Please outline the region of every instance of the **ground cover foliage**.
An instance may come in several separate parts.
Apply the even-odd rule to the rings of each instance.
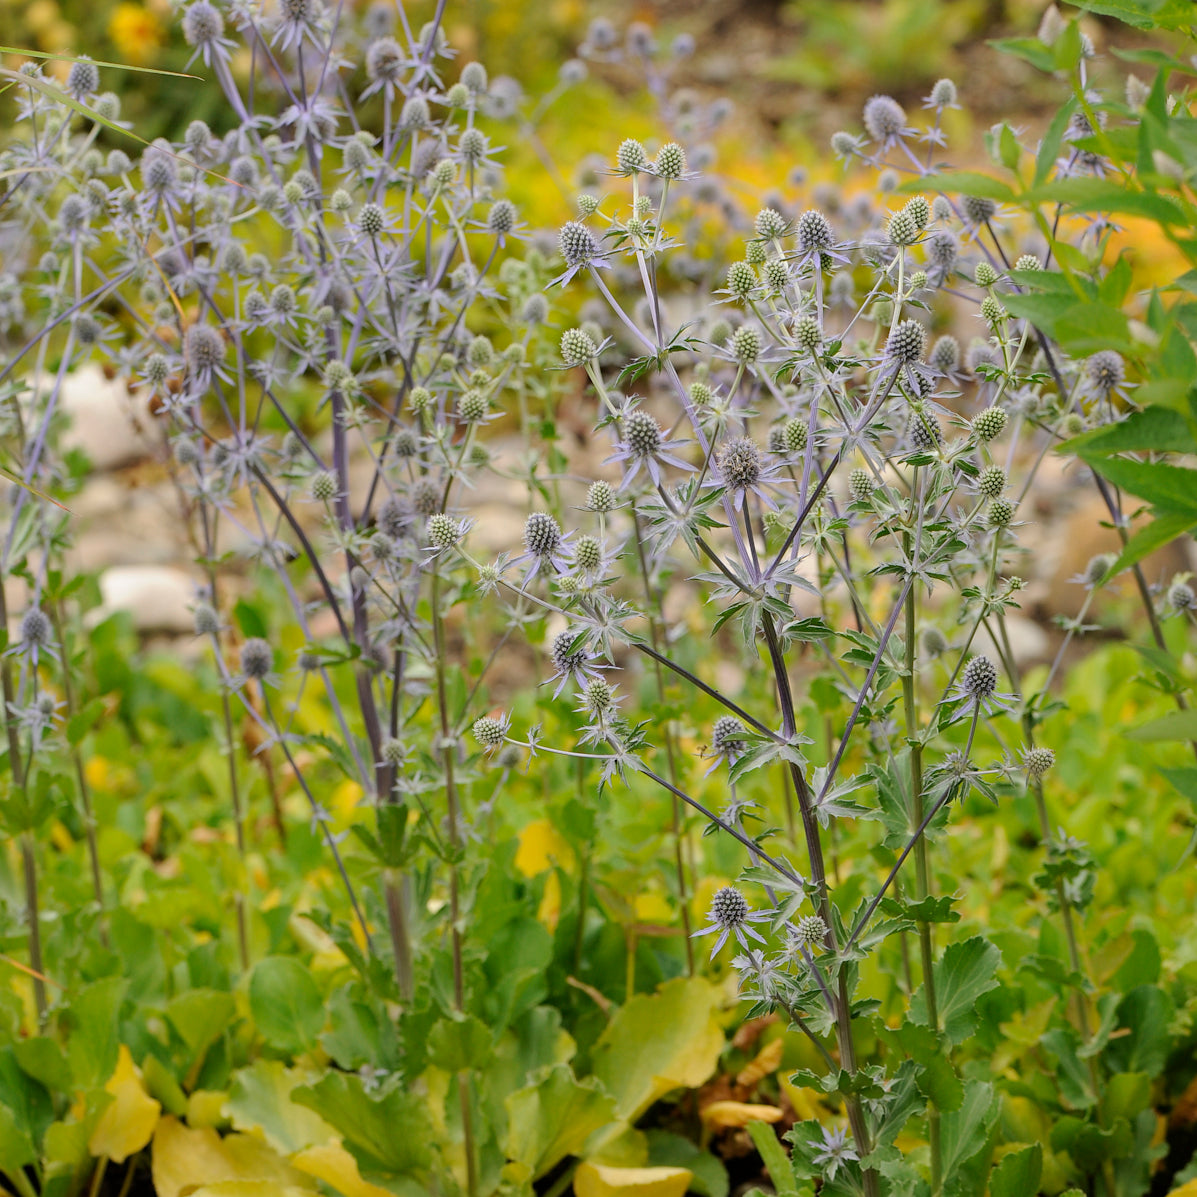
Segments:
[[[272,10],[195,0],[177,13],[200,86],[231,114],[227,131],[194,119],[173,140],[139,141],[100,65],[76,60],[60,84],[35,59],[2,71],[11,125],[0,153],[0,374],[6,478],[1,675],[6,709],[0,1078],[0,1172],[17,1193],[668,1194],[1145,1194],[1197,1187],[1193,803],[1197,798],[1193,581],[1158,554],[1197,527],[1194,138],[1188,6],[1176,0],[1086,4],[992,47],[1041,71],[1060,107],[1040,131],[996,124],[975,147],[948,143],[957,86],[937,81],[917,113],[880,93],[828,148],[840,185],[779,180],[776,202],[746,204],[709,146],[728,109],[685,86],[691,44],[597,20],[547,91],[535,96],[453,53],[442,7],[421,28],[402,7],[357,13],[296,0]],[[196,549],[195,640],[165,649],[139,644],[128,617],[102,610],[95,582],[62,569],[87,453],[59,451],[63,381],[87,360],[120,374],[161,442]],[[1011,633],[1046,461],[1098,495],[1117,548],[1086,563],[1046,665],[1021,668]],[[656,133],[642,142],[613,132],[595,161],[543,165],[542,188],[577,173],[572,220],[534,229],[505,195],[504,144],[531,144],[546,113],[629,69],[643,77]],[[518,493],[522,524],[499,520],[494,496]]]

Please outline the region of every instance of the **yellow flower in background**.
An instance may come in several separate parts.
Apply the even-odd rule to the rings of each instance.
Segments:
[[[145,65],[153,60],[162,41],[163,29],[158,16],[141,4],[126,0],[115,7],[109,22],[109,34],[121,57],[134,65]]]
[[[568,868],[573,866],[574,856],[569,845],[548,819],[540,819],[526,825],[519,834],[519,845],[514,863],[516,868],[526,877],[532,877],[556,865]]]

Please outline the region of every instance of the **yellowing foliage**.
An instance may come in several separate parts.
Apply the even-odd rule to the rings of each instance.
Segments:
[[[90,1137],[88,1146],[92,1156],[108,1158],[119,1164],[146,1146],[151,1140],[161,1112],[161,1104],[149,1096],[143,1085],[140,1072],[135,1065],[127,1046],[121,1043],[116,1068],[104,1089],[116,1099],[102,1113]]]

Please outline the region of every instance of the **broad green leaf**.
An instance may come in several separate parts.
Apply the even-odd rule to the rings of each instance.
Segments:
[[[1119,1027],[1130,1031],[1129,1035],[1112,1037],[1106,1051],[1106,1060],[1112,1069],[1122,1072],[1143,1072],[1153,1077],[1160,1075],[1166,1061],[1171,1043],[1169,1028],[1174,1009],[1173,1001],[1164,990],[1154,985],[1144,985],[1131,990],[1119,1003],[1117,1014]]]
[[[455,1019],[442,1019],[429,1033],[428,1054],[431,1063],[452,1073],[465,1070],[482,1068],[490,1055],[493,1037],[485,1024],[471,1014]]]
[[[1144,217],[1163,225],[1186,224],[1190,218],[1183,206],[1169,197],[1132,190],[1112,182],[1091,178],[1069,178],[1053,180],[1029,191],[1022,197],[1025,203],[1062,202],[1079,212],[1099,211]]]
[[[236,1013],[236,1001],[230,993],[198,987],[182,993],[170,1000],[166,1007],[167,1018],[190,1052],[192,1062],[198,1061],[216,1039],[228,1028]]]
[[[325,1010],[321,995],[309,972],[296,960],[290,957],[265,957],[254,968],[249,989],[250,1006],[257,1029],[271,1046],[292,1053],[311,1051],[316,1047],[325,1019]]]
[[[647,1166],[673,1166],[689,1169],[693,1174],[689,1191],[702,1197],[728,1197],[730,1185],[727,1170],[722,1161],[709,1151],[702,1150],[687,1137],[661,1130],[649,1130],[644,1133],[648,1148]],[[799,1197],[812,1197],[808,1192]],[[792,1173],[787,1156],[787,1168]]]
[[[976,1001],[980,996],[997,986],[996,972],[1003,959],[997,947],[980,936],[949,945],[934,967],[937,1006],[941,1029],[953,1044],[961,1043],[973,1033],[977,1024]],[[912,1004],[912,1014],[917,1010],[917,1021],[928,1022],[924,992],[920,990]]]
[[[1160,768],[1160,772],[1176,790],[1192,803],[1195,810],[1197,810],[1197,767],[1190,766],[1177,768]]]
[[[259,1059],[252,1066],[239,1070],[234,1076],[223,1110],[237,1130],[260,1133],[280,1154],[289,1155],[313,1145],[327,1142],[334,1137],[334,1129],[315,1112],[290,1100],[292,1091],[307,1080],[300,1070],[287,1069],[282,1062]]]
[[[991,1085],[977,1080],[966,1084],[961,1109],[944,1115],[941,1121],[941,1149],[945,1193],[961,1192],[965,1178],[966,1165],[983,1151],[999,1114],[1000,1104]]]
[[[426,1098],[412,1091],[394,1087],[377,1094],[367,1093],[361,1078],[354,1074],[330,1072],[313,1085],[295,1088],[291,1099],[315,1111],[341,1135],[345,1146],[355,1158],[365,1179],[385,1184],[387,1180],[413,1176],[430,1167],[433,1132]]]
[[[1197,526],[1197,520],[1187,513],[1161,515],[1131,536],[1121,553],[1111,567],[1108,576],[1112,577],[1136,564],[1144,558]]]
[[[1141,742],[1162,742],[1197,740],[1197,707],[1186,710],[1178,710],[1144,724],[1128,729],[1125,733],[1128,739]]]
[[[143,1080],[147,1091],[151,1097],[158,1101],[166,1112],[179,1117],[185,1116],[188,1109],[188,1099],[175,1077],[166,1066],[152,1053],[144,1058],[142,1065]]]
[[[28,1134],[20,1128],[12,1111],[6,1106],[0,1104],[0,1170],[11,1177],[22,1170],[26,1165],[34,1163],[37,1159],[38,1155]]]
[[[85,987],[70,1004],[68,1017],[73,1030],[68,1042],[68,1056],[76,1085],[84,1090],[102,1087],[116,1067],[119,1042],[119,1012],[129,983],[123,978],[110,977]]]
[[[1114,17],[1131,26],[1142,29],[1165,28],[1175,29],[1192,22],[1192,0],[1069,0],[1077,7],[1101,15]]]
[[[1117,486],[1145,500],[1164,513],[1187,514],[1193,522],[1197,522],[1197,470],[1159,463],[1137,462],[1119,458],[1110,458],[1094,455],[1085,459],[1093,469]]]
[[[987,198],[1002,202],[1011,202],[1017,197],[1009,185],[984,174],[964,171],[957,171],[929,175],[910,182],[902,190],[918,191],[931,190],[956,193],[981,198]]]
[[[674,1089],[701,1085],[713,1073],[724,1045],[724,1035],[714,1015],[721,1003],[720,991],[701,977],[669,980],[654,995],[637,994],[618,1010],[596,1043],[592,1053],[592,1072],[615,1098],[618,1117],[633,1122],[655,1101]]]
[[[0,1048],[0,1102],[12,1112],[20,1129],[29,1136],[35,1144],[39,1143],[46,1129],[55,1117],[50,1094],[42,1083],[26,1073],[19,1065],[19,1059],[12,1047]]]
[[[1151,1106],[1151,1093],[1152,1077],[1145,1072],[1121,1072],[1114,1075],[1107,1081],[1104,1102],[1105,1116],[1110,1119],[1123,1118],[1131,1121]]]
[[[22,1070],[52,1091],[67,1092],[71,1087],[71,1074],[69,1065],[58,1042],[46,1037],[34,1037],[17,1041],[12,1045],[16,1060]]]
[[[1043,1163],[1043,1150],[1041,1144],[1035,1143],[1020,1150],[1006,1154],[992,1172],[989,1185],[990,1197],[1033,1197],[1038,1193]]]
[[[1086,458],[1121,452],[1197,452],[1197,440],[1194,436],[1190,422],[1179,412],[1166,408],[1154,406],[1133,413],[1124,420],[1098,428],[1064,442],[1056,450],[1063,453],[1074,453]]]
[[[594,1079],[578,1082],[567,1064],[554,1067],[538,1082],[511,1093],[505,1100],[509,1126],[504,1149],[508,1158],[521,1166],[529,1180],[542,1176],[568,1155],[581,1155],[589,1136],[615,1119],[615,1101]]]
[[[988,45],[1000,51],[1022,59],[1044,72],[1052,72],[1055,66],[1054,58],[1049,47],[1036,37],[993,39],[989,41]]]

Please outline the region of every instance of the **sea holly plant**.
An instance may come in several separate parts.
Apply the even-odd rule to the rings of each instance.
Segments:
[[[1075,92],[1038,145],[1024,145],[1007,125],[991,133],[993,155],[1022,185],[937,167],[942,115],[958,98],[948,79],[931,90],[922,129],[887,95],[866,102],[861,130],[832,140],[851,169],[880,171],[886,186],[832,218],[820,209],[762,208],[697,320],[678,322],[687,270],[670,267],[694,204],[683,146],[626,141],[560,233],[561,287],[591,286],[607,308],[596,328],[566,329],[559,344],[563,364],[584,373],[585,394],[612,449],[570,534],[553,524],[552,553],[533,544],[542,515],[530,515],[525,540],[539,567],[521,574],[483,564],[512,601],[536,603],[568,623],[553,646],[558,685],[572,684],[581,702],[579,738],[605,779],[650,779],[746,852],[741,884],[716,891],[701,935],[726,948],[755,1014],[781,1014],[814,1045],[822,1065],[795,1079],[842,1102],[846,1126],[801,1123],[790,1135],[796,1177],[821,1180],[824,1192],[981,1192],[1002,1097],[973,1067],[979,1003],[998,986],[1003,952],[983,934],[952,934],[957,894],[938,892],[954,814],[973,794],[1001,805],[1026,789],[1034,796],[1045,855],[1040,884],[1062,940],[1063,958],[1004,962],[1068,999],[1041,1042],[1059,1063],[1072,1166],[1113,1195],[1146,1169],[1138,1108],[1119,1111],[1120,1053],[1107,1050],[1118,995],[1100,993],[1087,975],[1080,925],[1093,896],[1092,857],[1051,819],[1045,795],[1055,754],[1036,738],[1051,701],[1046,690],[1027,694],[1008,628],[1022,589],[1018,538],[1044,456],[1060,447],[1082,454],[1126,548],[1089,565],[1089,590],[1132,568],[1156,644],[1148,659],[1180,710],[1141,735],[1188,739],[1188,687],[1167,653],[1157,607],[1139,564],[1144,554],[1192,526],[1186,469],[1124,456],[1189,446],[1193,370],[1184,306],[1148,296],[1140,349],[1129,334],[1131,267],[1125,258],[1106,266],[1119,212],[1155,212],[1174,242],[1188,201],[1149,200],[1133,166],[1158,163],[1144,147],[1180,139],[1192,118],[1166,87],[1170,60],[1151,86],[1132,79],[1126,105],[1092,91],[1086,38],[1062,18],[1024,53],[1075,81]],[[722,806],[678,783],[676,726],[615,697],[607,672],[642,658],[725,710],[709,731]],[[709,680],[699,653],[660,642],[661,589],[685,577],[706,597],[712,636],[735,624],[747,671],[768,671],[772,702],[753,711]],[[827,867],[834,828],[844,820],[876,823],[876,858],[888,868],[872,883]],[[862,985],[862,963],[901,944],[905,1012],[896,1028],[880,1020],[878,999]],[[840,722],[821,743],[806,733],[815,707],[801,687],[816,655],[828,666]],[[949,296],[970,304],[975,334],[964,351],[953,334],[931,336],[937,307]],[[746,791],[782,788],[792,809],[789,835],[769,826]],[[1122,489],[1153,501],[1158,521],[1131,539]],[[1162,342],[1170,347],[1154,381],[1132,382],[1127,364]],[[1164,603],[1189,623],[1191,588],[1183,575],[1168,586]],[[917,1125],[926,1152],[902,1153],[895,1143]],[[648,579],[642,603],[618,566]],[[921,629],[947,614],[953,632]],[[886,1050],[862,1057],[868,1038]],[[589,560],[612,561],[600,577]]]
[[[693,46],[597,20],[551,94],[535,103],[448,44],[443,3],[422,28],[403,6],[364,13],[292,0],[272,11],[194,0],[177,14],[193,63],[232,118],[147,145],[127,135],[102,65],[75,61],[61,87],[35,62],[12,75],[13,133],[3,157],[5,468],[13,475],[3,579],[25,584],[2,660],[8,733],[3,814],[21,865],[17,899],[5,890],[5,952],[28,981],[0,1006],[0,1170],[22,1194],[129,1188],[146,1162],[162,1192],[223,1182],[407,1194],[730,1190],[714,1147],[753,1144],[776,1192],[846,1194],[1146,1193],[1160,1155],[1155,1111],[1192,1080],[1179,1066],[1197,1009],[1183,933],[1154,935],[1117,911],[1142,889],[1107,816],[1133,763],[1094,694],[1149,712],[1140,739],[1191,741],[1192,578],[1154,578],[1147,552],[1193,528],[1191,280],[1141,295],[1118,218],[1148,218],[1190,265],[1189,116],[1179,61],[1153,50],[1121,102],[1082,27],[1057,15],[1007,50],[1058,76],[1063,106],[1037,141],[1003,124],[986,138],[994,172],[954,172],[944,162],[956,85],[939,80],[917,114],[881,94],[831,143],[848,188],[794,181],[745,211],[708,140],[729,112],[675,83]],[[88,357],[123,377],[158,442],[196,553],[190,666],[140,657],[117,621],[83,612],[93,597],[59,567],[79,461],[55,456],[62,380]],[[633,70],[659,102],[660,137],[614,139],[580,173],[574,211],[553,231],[529,229],[503,187],[501,151],[593,73]],[[1082,462],[1122,545],[1089,561],[1047,671],[1027,671],[1016,638],[1047,463],[1058,450]],[[1127,570],[1143,607],[1145,689],[1122,658],[1095,679],[1070,658]],[[1080,785],[1110,791],[1099,815],[1073,800]],[[1192,768],[1168,763],[1167,781],[1192,798]],[[1094,720],[1112,764],[1087,762]]]

